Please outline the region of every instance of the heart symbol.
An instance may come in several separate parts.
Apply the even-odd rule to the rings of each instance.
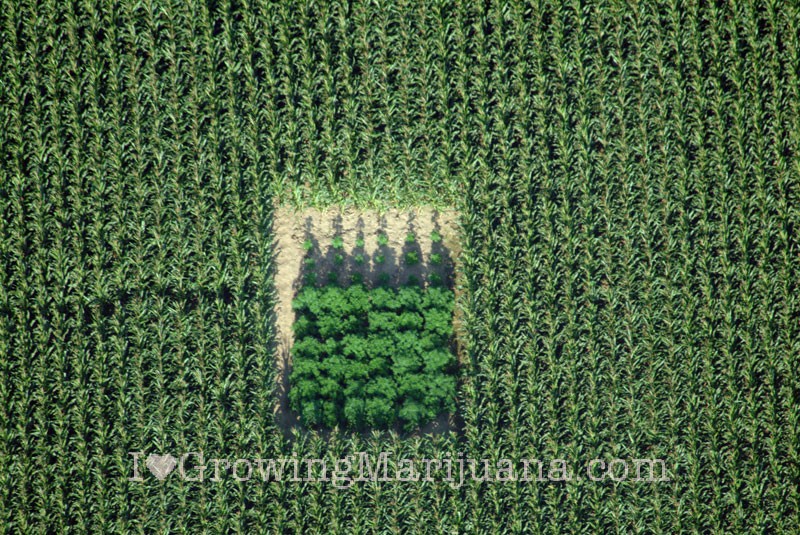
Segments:
[[[177,461],[171,454],[161,455],[150,454],[146,461],[146,466],[156,478],[162,481],[169,475],[176,466]]]

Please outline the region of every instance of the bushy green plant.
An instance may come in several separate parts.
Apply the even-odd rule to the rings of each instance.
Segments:
[[[455,411],[455,359],[448,348],[451,333],[452,293],[441,289],[424,290],[417,286],[398,288],[379,287],[369,291],[361,283],[346,287],[303,288],[294,301],[294,310],[299,314],[294,329],[297,340],[292,351],[294,365],[290,377],[290,404],[306,425],[328,427],[339,425],[360,429],[368,427],[387,428],[397,423],[407,430],[417,428],[442,413]]]

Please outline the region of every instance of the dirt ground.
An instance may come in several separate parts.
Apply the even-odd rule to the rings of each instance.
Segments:
[[[297,421],[288,404],[289,372],[291,365],[292,327],[295,317],[291,304],[304,279],[304,274],[309,268],[303,260],[312,257],[318,285],[325,284],[329,271],[336,270],[340,273],[340,280],[345,280],[355,273],[359,273],[367,285],[373,285],[383,276],[388,276],[392,285],[403,284],[411,275],[424,282],[433,272],[440,276],[452,287],[459,253],[458,228],[458,213],[423,207],[412,210],[390,210],[384,213],[351,209],[305,209],[300,211],[280,206],[276,211],[273,226],[276,243],[277,270],[275,282],[277,293],[276,316],[278,344],[277,350],[279,393],[275,414],[278,424],[285,429],[296,425]],[[409,266],[405,260],[407,253],[415,253],[421,262]],[[448,426],[441,418],[431,426],[431,430]],[[381,233],[388,238],[388,245],[380,246],[377,238]],[[434,230],[443,237],[442,242],[434,243],[431,239]],[[438,265],[431,262],[431,254],[439,254],[443,261]],[[342,239],[342,249],[334,249],[333,245],[336,235]],[[408,243],[406,239],[409,233],[414,233],[415,243]],[[337,253],[343,257],[339,266],[334,260]],[[307,253],[304,244],[311,247]]]

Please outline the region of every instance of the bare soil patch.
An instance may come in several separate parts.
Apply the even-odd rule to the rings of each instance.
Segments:
[[[369,287],[388,275],[391,286],[403,284],[412,276],[424,282],[434,273],[442,278],[449,287],[453,288],[460,250],[458,238],[458,213],[453,210],[440,210],[422,206],[412,210],[389,210],[383,213],[349,208],[322,210],[310,208],[298,211],[290,207],[277,207],[272,228],[276,239],[276,254],[277,266],[275,280],[277,299],[275,314],[277,331],[278,395],[275,414],[278,425],[286,429],[298,424],[296,416],[288,406],[289,377],[295,315],[292,309],[292,301],[303,284],[305,272],[311,268],[316,273],[318,286],[326,283],[329,271],[339,272],[341,281],[346,281],[354,273],[360,274]],[[428,428],[438,431],[451,427],[440,419]],[[409,266],[405,256],[412,252],[418,259],[418,263]],[[332,247],[336,236],[341,237],[342,249]],[[378,235],[384,235],[388,242],[383,246],[379,244]],[[305,265],[304,258],[313,258],[313,268]],[[437,232],[443,239],[435,243],[431,236]],[[412,244],[407,241],[408,233],[413,233],[416,239]],[[312,246],[307,254],[304,244]],[[441,262],[433,262],[437,254]],[[336,254],[341,254],[343,258],[336,260]]]

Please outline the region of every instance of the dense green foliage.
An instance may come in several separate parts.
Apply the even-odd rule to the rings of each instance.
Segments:
[[[372,428],[387,428],[398,422],[407,430],[418,428],[441,414],[455,411],[455,358],[449,349],[452,336],[453,292],[442,287],[409,286],[400,288],[379,287],[369,290],[358,283],[345,288],[334,286],[302,288],[293,304],[298,318],[294,326],[295,342],[292,352],[293,366],[289,396],[294,410],[299,413],[304,424],[326,426],[345,425],[355,429]]]
[[[122,1],[3,0],[0,17],[0,527],[12,533],[50,532],[497,533],[796,533],[800,520],[800,8],[797,2],[590,1],[474,2]],[[286,436],[273,419],[276,340],[272,323],[272,203],[412,205],[425,202],[454,205],[463,213],[460,300],[467,365],[458,401],[462,433],[411,438],[310,431]],[[671,468],[671,482],[466,483],[458,489],[439,483],[363,482],[344,492],[326,483],[191,483],[179,479],[132,481],[130,452],[205,452],[208,457],[339,457],[359,451],[390,451],[395,457],[568,458],[664,457]]]

